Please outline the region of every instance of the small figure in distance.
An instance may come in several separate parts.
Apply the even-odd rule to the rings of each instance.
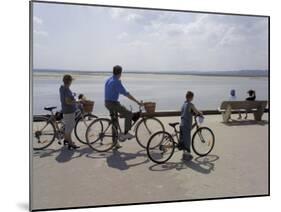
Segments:
[[[249,96],[245,99],[248,101],[255,101],[256,99],[256,95],[255,91],[251,89],[252,90],[250,90],[247,92]],[[245,120],[246,118],[247,120],[248,114],[248,112],[250,112],[246,110]]]
[[[235,89],[231,89],[230,92],[229,102],[230,101],[237,101],[236,90]],[[238,111],[239,115],[238,114],[238,119],[241,119],[242,118],[241,113],[242,112]],[[231,120],[231,115],[230,118]]]

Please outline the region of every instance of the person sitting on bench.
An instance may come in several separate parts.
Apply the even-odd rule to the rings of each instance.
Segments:
[[[255,101],[256,99],[256,95],[255,91],[251,89],[252,90],[250,90],[247,92],[249,96],[245,99],[248,101]],[[245,120],[246,118],[247,120],[248,114],[248,112],[250,111],[246,110]]]

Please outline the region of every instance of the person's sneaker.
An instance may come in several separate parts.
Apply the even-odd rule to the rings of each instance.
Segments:
[[[187,161],[191,161],[193,158],[192,154],[190,152],[186,151],[184,151],[182,158],[182,160]]]
[[[124,141],[128,139],[129,140],[135,137],[135,136],[129,133],[125,134],[124,133],[120,133],[119,135],[119,139],[120,141]]]
[[[137,113],[133,113],[133,115],[132,120],[134,124],[140,117],[140,112],[135,112]]]
[[[114,147],[115,151],[116,150],[120,148],[122,148],[122,147],[118,142]]]

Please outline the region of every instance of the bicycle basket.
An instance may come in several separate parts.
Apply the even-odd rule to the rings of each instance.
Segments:
[[[88,100],[80,102],[82,103],[84,112],[89,113],[93,111],[94,105],[94,101],[91,101]]]
[[[148,113],[154,113],[156,108],[156,103],[154,102],[145,102],[144,105],[145,111]]]

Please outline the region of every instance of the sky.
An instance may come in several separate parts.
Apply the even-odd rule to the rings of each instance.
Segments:
[[[266,70],[268,66],[268,19],[263,17],[225,15],[149,10],[143,10],[73,5],[34,3],[33,14],[33,65],[35,69],[56,69],[90,71],[110,71],[114,65],[118,64],[122,66],[124,70],[139,71],[212,71],[245,70]]]

